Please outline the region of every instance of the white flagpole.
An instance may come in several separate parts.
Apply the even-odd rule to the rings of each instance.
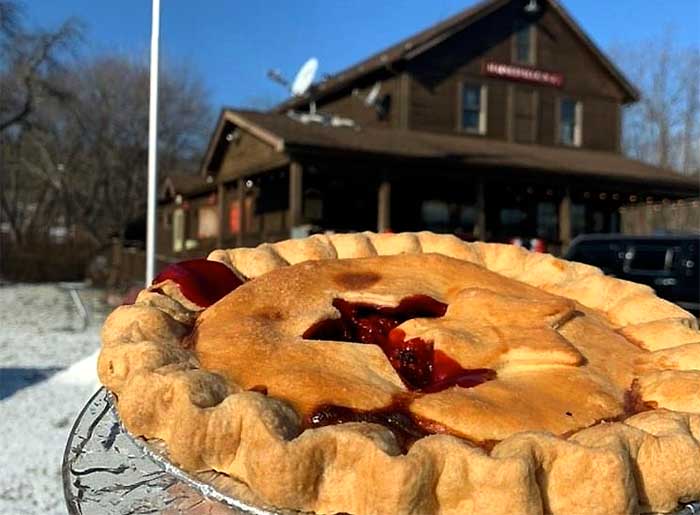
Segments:
[[[159,46],[160,4],[160,0],[152,0],[152,16],[150,62],[149,124],[148,145],[148,189],[147,212],[146,259],[146,286],[150,285],[154,277],[155,267],[156,225],[157,185],[157,120],[158,102]]]

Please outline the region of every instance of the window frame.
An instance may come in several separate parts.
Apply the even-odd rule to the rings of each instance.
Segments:
[[[558,145],[569,147],[579,148],[583,146],[583,102],[579,99],[568,96],[560,96],[557,102],[555,130],[556,130],[555,139]],[[563,102],[570,101],[574,103],[574,119],[573,138],[571,143],[565,142],[562,137],[562,126]]]
[[[457,92],[457,131],[474,135],[486,135],[488,128],[487,119],[488,121],[488,85],[483,82],[470,80],[466,79],[459,82],[459,86]],[[467,127],[464,126],[464,91],[466,87],[474,87],[479,88],[479,125],[477,128]]]

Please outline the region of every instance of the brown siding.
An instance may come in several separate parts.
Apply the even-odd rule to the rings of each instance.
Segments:
[[[620,87],[594,56],[580,41],[553,10],[546,10],[543,15],[537,23],[538,55],[538,67],[563,73],[565,80],[562,92],[569,95],[606,97],[621,102],[624,94]]]
[[[509,106],[508,94],[509,84],[515,90],[524,88],[517,83],[483,76],[481,71],[484,61],[511,62],[513,47],[512,28],[518,12],[512,4],[477,22],[409,63],[407,70],[410,78],[408,129],[450,133],[459,128],[459,99],[461,84],[465,82],[479,82],[488,86],[487,138],[509,139],[509,125],[514,136],[516,131],[512,110],[516,105]],[[565,76],[564,87],[527,86],[537,92],[535,105],[537,112],[535,143],[549,145],[555,144],[556,118],[558,97],[567,96],[582,101],[584,106],[583,147],[599,150],[617,150],[619,126],[616,113],[624,93],[607,71],[566,25],[555,11],[545,9],[534,22],[536,29],[537,68],[560,72]]]
[[[617,121],[619,105],[615,102],[607,99],[597,98],[590,98],[586,99],[582,99],[583,105],[582,135],[583,145],[587,148],[614,152],[618,150],[618,121]]]
[[[488,90],[487,131],[488,137],[504,140],[508,139],[507,109],[508,103],[508,85],[502,81],[490,80],[486,82]]]
[[[558,112],[556,105],[559,97],[557,93],[553,90],[545,88],[540,88],[539,101],[539,112],[538,143],[545,145],[554,145],[556,141],[556,135],[555,133],[557,125],[555,121],[555,117]]]
[[[397,127],[399,118],[397,113],[399,108],[399,76],[379,76],[376,81],[369,81],[365,84],[356,86],[362,98],[354,97],[351,89],[341,96],[317,104],[317,108],[321,109],[325,112],[347,117],[364,127]],[[389,98],[389,108],[385,117],[380,118],[376,110],[365,105],[362,99],[366,96],[376,82],[382,84],[378,99],[383,100],[388,94]]]
[[[226,152],[219,174],[219,181],[227,181],[238,177],[247,173],[253,173],[258,169],[269,169],[284,164],[287,160],[286,155],[275,151],[272,147],[246,132],[240,131],[240,139],[231,143]]]

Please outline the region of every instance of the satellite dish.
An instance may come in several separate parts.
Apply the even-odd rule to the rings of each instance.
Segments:
[[[377,99],[381,89],[381,83],[377,81],[373,86],[369,92],[364,100],[364,103],[369,106],[375,105]]]
[[[379,96],[381,89],[381,82],[376,82],[365,96],[361,94],[359,89],[353,89],[352,95],[362,101],[365,106],[369,108],[374,108],[380,118],[384,117],[388,111],[388,106],[387,101],[390,96],[386,95],[380,100]]]
[[[311,58],[305,62],[296,75],[291,87],[291,92],[296,96],[301,96],[305,94],[311,85],[318,68],[318,60],[315,58]]]

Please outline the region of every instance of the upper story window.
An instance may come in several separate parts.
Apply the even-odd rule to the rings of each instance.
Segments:
[[[565,98],[560,100],[559,133],[559,143],[572,146],[581,146],[582,140],[582,106],[581,102],[571,99]]]
[[[518,63],[529,64],[535,64],[536,59],[535,58],[535,28],[533,24],[527,24],[521,20],[515,23],[514,32],[514,38],[513,51],[514,61]]]
[[[487,94],[486,86],[477,84],[464,84],[462,88],[461,107],[461,128],[466,131],[481,134],[485,134],[486,130],[486,116]]]

